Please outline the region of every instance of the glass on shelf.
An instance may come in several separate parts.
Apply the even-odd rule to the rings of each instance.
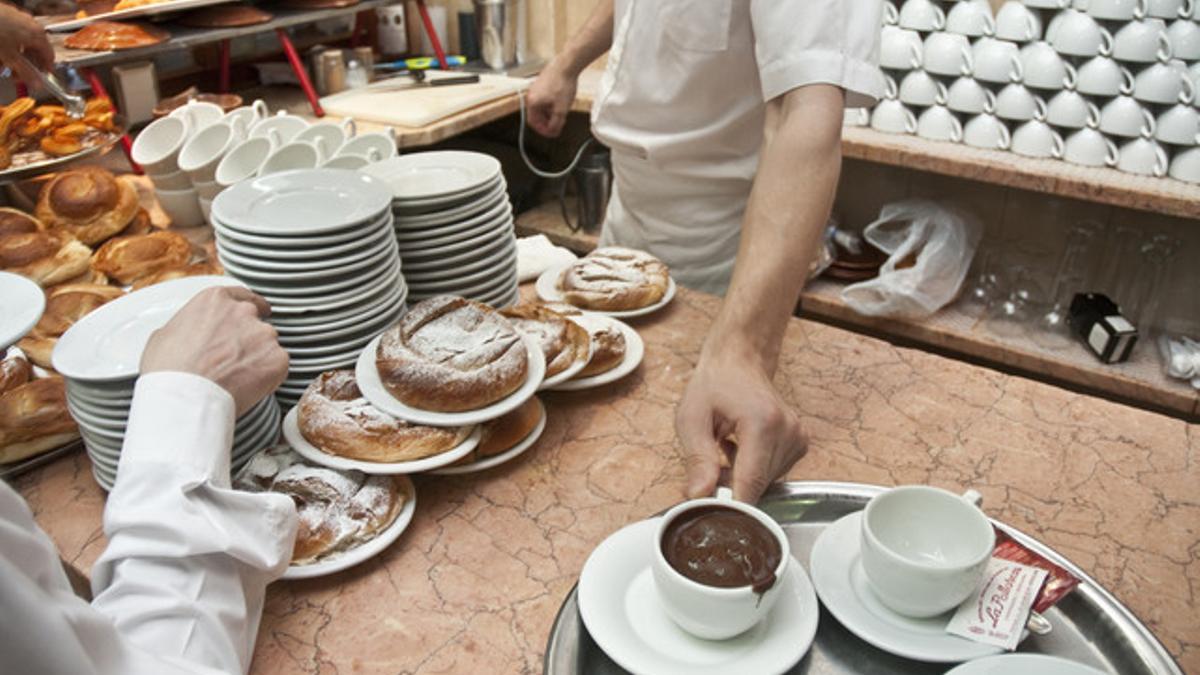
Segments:
[[[1031,336],[1035,343],[1045,348],[1054,350],[1065,349],[1074,344],[1068,323],[1070,303],[1075,293],[1085,290],[1086,281],[1093,257],[1095,243],[1099,228],[1089,224],[1082,224],[1071,229],[1057,265],[1050,292],[1047,298],[1047,308],[1038,314]]]
[[[1038,310],[1046,304],[1046,293],[1039,283],[1032,269],[1026,266],[1015,265],[1008,268],[1008,280],[1005,293],[995,302],[990,305],[985,315],[985,324],[991,333],[1004,338],[1026,337],[1034,328],[1037,318]]]

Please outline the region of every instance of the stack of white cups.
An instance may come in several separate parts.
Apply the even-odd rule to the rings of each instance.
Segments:
[[[1057,158],[1087,166],[1110,166],[1126,172],[1200,182],[1200,113],[1195,106],[1200,83],[1200,0],[1008,0],[993,14],[988,0],[904,0],[900,6],[885,1],[880,60],[887,76],[886,96],[865,119],[850,114],[848,124],[865,123],[883,132],[913,134],[932,140],[958,142],[980,148],[1006,150],[1034,158]]]

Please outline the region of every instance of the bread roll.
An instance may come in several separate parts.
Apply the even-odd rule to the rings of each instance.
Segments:
[[[132,285],[132,290],[138,290],[159,283],[176,279],[194,276],[215,275],[223,275],[223,268],[216,262],[210,260],[162,270],[137,279]]]
[[[161,230],[145,234],[115,238],[102,245],[96,252],[92,261],[93,268],[123,284],[130,284],[143,277],[170,269],[180,268],[187,264],[192,255],[192,247],[187,238],[177,232]]]
[[[32,368],[26,358],[19,356],[10,356],[0,361],[0,395],[30,381],[33,377]]]
[[[0,207],[0,236],[36,232],[44,230],[45,226],[33,216],[17,209],[6,207]]]
[[[89,270],[91,250],[64,231],[47,231],[0,236],[0,269],[25,276],[44,287],[84,274]]]
[[[134,217],[119,234],[121,236],[130,236],[150,233],[153,229],[151,216],[147,210],[143,207],[138,209]]]
[[[106,21],[97,21],[66,37],[64,43],[68,48],[96,51],[111,51],[138,48],[158,44],[170,38],[170,33],[161,28],[147,24]]]
[[[510,450],[526,438],[536,428],[542,417],[542,403],[534,396],[515,410],[482,425],[482,437],[476,452],[479,459],[495,456]]]
[[[66,230],[87,245],[95,245],[122,231],[132,220],[140,207],[136,190],[128,180],[117,178],[102,168],[89,166],[60,173],[43,185],[35,212],[37,217],[49,228]]]
[[[454,296],[438,296],[424,301],[411,308],[396,327],[385,332],[377,348],[376,363],[383,385],[396,399],[412,407],[429,411],[449,412],[479,409],[496,402],[515,392],[526,380],[528,372],[528,351],[516,328],[506,319],[489,306]]]
[[[67,409],[64,382],[61,377],[54,376],[30,381],[0,394],[0,464],[18,461],[63,445],[79,437],[78,430]]]
[[[71,285],[110,285],[109,279],[103,274],[95,270],[89,266],[89,268],[79,275],[62,281],[45,289],[48,294],[61,287]]]
[[[560,314],[542,305],[535,303],[522,303],[500,311],[507,318],[522,332],[537,340],[546,358],[546,377],[551,377],[564,371],[578,361],[587,360],[589,352],[589,338],[586,331]]]
[[[668,267],[649,253],[618,247],[607,247],[598,249],[564,269],[558,280],[558,288],[566,302],[582,308],[605,311],[623,311],[643,308],[659,302],[665,295],[669,282]]]
[[[621,330],[611,323],[600,324],[588,325],[591,342],[591,357],[588,363],[575,377],[588,377],[610,371],[621,363],[624,359],[627,347],[625,337]]]
[[[472,429],[465,427],[438,428],[416,425],[394,418],[373,407],[360,393],[353,370],[340,370],[323,373],[311,383],[298,403],[298,421],[301,434],[313,445],[330,454],[363,461],[391,463],[416,460],[442,453],[460,445]]]

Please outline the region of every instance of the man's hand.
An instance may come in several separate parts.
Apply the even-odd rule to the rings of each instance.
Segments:
[[[37,67],[47,70],[52,69],[55,59],[54,51],[47,38],[44,28],[28,14],[6,4],[0,4],[0,64],[10,67],[23,82],[30,83],[37,81],[36,74],[30,73],[25,65],[17,56],[22,54]]]
[[[203,291],[186,304],[166,325],[151,336],[142,357],[141,372],[178,371],[193,373],[209,379],[225,389],[234,397],[237,416],[241,415],[277,388],[287,376],[288,354],[279,346],[276,329],[260,319],[269,314],[269,307],[263,298],[246,289],[238,287],[218,287]]]
[[[564,73],[561,69],[552,65],[541,72],[530,87],[527,94],[527,122],[540,135],[555,138],[561,133],[576,94],[577,78]]]
[[[807,450],[807,442],[796,414],[777,394],[768,376],[754,359],[741,359],[728,354],[703,355],[686,389],[676,413],[676,431],[682,442],[687,476],[687,496],[693,498],[711,495],[717,486],[723,453],[732,464],[732,486],[735,499],[749,503],[757,502],[770,483],[788,470]]]

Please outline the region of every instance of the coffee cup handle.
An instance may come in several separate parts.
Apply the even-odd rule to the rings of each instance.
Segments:
[[[367,159],[371,162],[378,162],[383,158],[379,152],[377,148],[369,148],[367,152]]]
[[[884,2],[884,25],[896,25],[898,22],[898,9],[890,2]]]
[[[317,164],[320,165],[324,163],[329,157],[327,154],[325,140],[324,138],[318,137],[312,139],[312,144],[317,154]]]
[[[943,30],[945,28],[946,20],[946,16],[944,10],[939,6],[934,6],[935,13],[934,30],[939,31]]]
[[[1078,82],[1078,70],[1070,63],[1064,61],[1064,65],[1066,72],[1063,83],[1065,89],[1074,91]]]
[[[1166,31],[1160,31],[1157,38],[1159,43],[1159,47],[1156,54],[1158,60],[1165,64],[1173,58],[1173,46]]]
[[[278,117],[285,117],[289,114],[287,110],[286,109],[282,109],[278,111],[277,111],[275,116]]]
[[[945,85],[940,82],[935,82],[935,103],[939,105],[945,105],[948,99],[948,91]]]
[[[1140,111],[1143,117],[1143,124],[1140,129],[1140,133],[1143,138],[1150,139],[1155,135],[1157,124],[1156,120],[1151,112],[1144,108]]]
[[[956,117],[951,117],[951,140],[956,143],[961,142],[963,138],[963,126],[961,121]]]
[[[385,128],[384,133],[393,143],[396,139],[396,131],[394,127],[389,126]]]
[[[1184,4],[1180,8],[1178,15],[1178,18],[1183,19],[1190,19],[1195,9],[1195,0],[1186,0]]]
[[[910,52],[910,63],[913,70],[921,67],[923,63],[923,57],[921,48],[916,43],[909,42],[908,45]]]
[[[1195,99],[1195,85],[1192,79],[1186,71],[1182,76],[1182,87],[1179,99],[1180,104],[1191,105]]]
[[[1044,99],[1035,95],[1033,99],[1035,108],[1034,113],[1034,119],[1041,121],[1045,121],[1047,114],[1047,105]]]
[[[898,89],[895,80],[890,76],[885,75],[884,79],[885,83],[885,92],[884,94],[886,99],[896,99],[898,95]]]
[[[1099,46],[1099,54],[1105,56],[1111,56],[1114,44],[1114,38],[1111,32],[1106,29],[1107,28],[1100,27],[1101,44]]]
[[[250,105],[255,114],[254,119],[261,119],[269,116],[269,109],[266,103],[261,99],[257,99]]]
[[[1119,161],[1120,153],[1119,149],[1115,143],[1111,139],[1105,138],[1104,142],[1106,146],[1106,151],[1105,164],[1109,167],[1115,167]]]
[[[1009,78],[1011,83],[1019,83],[1023,82],[1024,76],[1024,70],[1023,63],[1018,56],[1014,54],[1010,58],[1010,71]]]
[[[724,501],[733,501],[733,494],[732,489],[726,486],[718,486],[714,494],[715,498]]]
[[[915,134],[918,127],[918,123],[916,117],[912,111],[906,108],[904,109],[905,127],[906,134]]]
[[[960,496],[963,500],[971,504],[977,508],[982,508],[983,498],[981,493],[973,489],[968,489]]]
[[[1135,19],[1140,20],[1146,17],[1148,10],[1148,0],[1136,0],[1133,14]]]
[[[983,16],[984,22],[984,35],[988,37],[994,37],[996,32],[996,25],[995,20],[991,14],[987,14]]]
[[[1031,14],[1024,14],[1025,25],[1024,40],[1026,41],[1033,40],[1037,33],[1037,27],[1035,17]]]
[[[1065,149],[1065,145],[1064,140],[1061,135],[1056,132],[1052,132],[1052,150],[1051,148],[1052,156],[1056,159],[1062,159]]]
[[[1087,118],[1085,123],[1088,128],[1097,129],[1100,121],[1100,110],[1096,104],[1090,101],[1086,101],[1087,113]]]
[[[996,97],[995,93],[988,89],[984,89],[984,112],[991,114],[994,113],[996,106]]]
[[[353,117],[347,117],[342,121],[341,126],[342,130],[346,133],[347,137],[352,138],[357,135],[357,124]]]
[[[1156,162],[1153,169],[1154,176],[1158,177],[1162,177],[1166,174],[1169,164],[1169,159],[1164,149],[1161,145],[1155,144],[1155,148]]]
[[[1121,72],[1122,82],[1119,87],[1119,93],[1123,95],[1131,95],[1135,89],[1136,81],[1131,71],[1124,67],[1121,67]]]
[[[282,139],[278,130],[276,129],[270,129],[267,134],[267,137],[272,151],[282,145]]]
[[[960,74],[964,77],[968,77],[972,75],[974,67],[973,56],[970,47],[964,46],[959,49],[962,57],[962,64],[960,68]]]
[[[1008,150],[1011,146],[1011,133],[1006,124],[1001,123],[1000,127],[1000,136],[997,149],[1002,150]]]

